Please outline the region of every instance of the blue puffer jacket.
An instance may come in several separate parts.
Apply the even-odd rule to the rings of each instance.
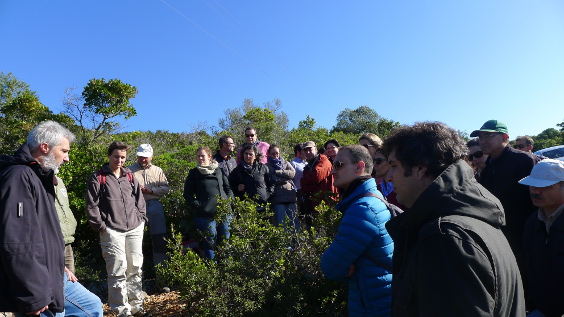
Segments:
[[[375,197],[364,197],[367,192],[382,194],[377,191],[376,182],[372,178],[362,183],[347,197],[336,208],[344,213],[335,239],[322,256],[321,261],[321,267],[325,276],[330,279],[349,281],[349,295],[348,302],[349,316],[390,316],[391,306],[391,286],[392,276],[391,272],[393,248],[393,242],[386,229],[385,224],[391,216],[384,203]],[[356,265],[353,276],[345,278],[352,264]]]

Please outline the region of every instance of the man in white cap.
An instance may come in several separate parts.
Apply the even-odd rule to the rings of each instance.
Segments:
[[[532,214],[527,220],[525,227],[524,243],[526,251],[527,269],[529,278],[528,293],[536,306],[536,310],[527,316],[564,316],[564,216],[560,216],[564,210],[564,161],[545,159],[536,164],[529,176],[522,179],[518,182],[529,187],[530,195],[534,205],[539,208],[537,213]]]
[[[166,177],[161,168],[151,164],[153,153],[153,147],[149,144],[141,144],[137,150],[137,162],[129,167],[140,184],[143,195],[146,202],[146,206],[147,216],[149,220],[149,230],[151,235],[153,248],[153,262],[155,266],[167,259],[166,252],[166,237],[167,233],[163,207],[159,199],[170,192],[170,187]]]

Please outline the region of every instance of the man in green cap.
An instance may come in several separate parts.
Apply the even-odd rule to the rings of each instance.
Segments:
[[[510,146],[507,125],[497,120],[487,120],[480,129],[472,132],[470,137],[479,137],[479,144],[483,153],[489,155],[486,165],[480,175],[480,183],[501,201],[506,217],[506,224],[501,228],[505,235],[514,253],[521,271],[525,271],[523,238],[525,221],[535,210],[529,194],[527,186],[519,184],[519,180],[529,175],[536,161],[532,154],[514,149]],[[523,275],[524,284],[527,280]]]

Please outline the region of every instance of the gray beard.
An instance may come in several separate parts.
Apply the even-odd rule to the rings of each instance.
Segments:
[[[60,164],[57,164],[55,156],[51,151],[50,153],[43,157],[42,162],[44,167],[54,171],[54,172],[56,175],[59,171]]]

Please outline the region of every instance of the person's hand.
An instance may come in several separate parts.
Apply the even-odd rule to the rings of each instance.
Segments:
[[[245,189],[245,185],[243,184],[239,184],[238,187],[238,191],[244,191]]]
[[[40,315],[40,313],[41,313],[48,309],[48,306],[46,306],[36,311],[32,312],[25,313],[28,315]]]
[[[141,189],[142,193],[147,194],[152,194],[153,192],[152,190],[145,187],[146,186],[141,186]]]
[[[345,276],[345,278],[347,278],[353,275],[355,271],[355,266],[354,264],[350,264],[352,265],[350,266],[348,275]]]
[[[72,282],[73,282],[73,283],[78,281],[78,279],[65,265],[65,271],[67,274],[68,280]]]

